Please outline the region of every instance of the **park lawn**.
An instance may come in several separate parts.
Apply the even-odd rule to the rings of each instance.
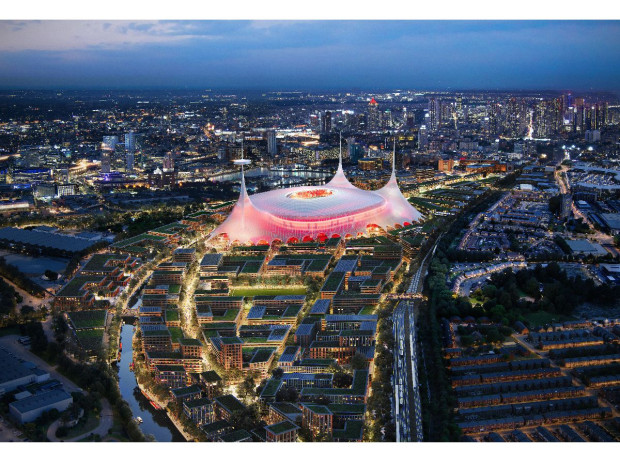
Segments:
[[[90,329],[88,330],[76,331],[76,335],[79,342],[83,349],[87,350],[98,350],[103,347],[103,341],[104,329]]]
[[[470,304],[473,306],[475,306],[477,304],[483,305],[485,303],[475,298],[469,297]]]
[[[82,424],[78,424],[76,427],[69,429],[67,436],[59,439],[68,440],[66,439],[71,439],[93,430],[99,425],[100,419],[91,412],[89,412],[86,421]]]
[[[231,288],[230,295],[236,297],[240,296],[247,297],[251,297],[259,295],[270,295],[268,296],[277,295],[306,295],[306,286],[296,286],[298,287],[272,288],[244,287]]]
[[[375,313],[376,307],[377,306],[370,305],[368,306],[366,306],[357,314],[362,315],[370,315]]]
[[[524,317],[534,326],[543,326],[549,324],[562,322],[571,320],[571,318],[563,315],[560,315],[542,311],[524,314]]]

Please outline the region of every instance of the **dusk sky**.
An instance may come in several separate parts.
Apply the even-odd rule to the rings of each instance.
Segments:
[[[620,90],[620,21],[228,21],[0,21],[0,88],[172,88],[339,89],[355,88],[372,89],[406,88],[411,89],[525,89]]]

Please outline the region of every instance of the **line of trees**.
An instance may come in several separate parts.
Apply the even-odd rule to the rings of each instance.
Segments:
[[[17,304],[16,293],[14,288],[9,284],[0,278],[0,314],[4,315],[8,315],[15,310]]]
[[[393,368],[395,342],[392,331],[392,324],[389,318],[393,310],[394,304],[389,302],[382,305],[378,313],[378,336],[375,351],[375,359],[376,375],[373,379],[371,385],[372,393],[368,400],[367,407],[373,421],[366,434],[372,442],[394,442],[396,438],[395,425],[392,413],[392,405],[390,400],[393,395],[393,388],[391,380]]]
[[[429,298],[428,303],[422,303],[418,325],[419,346],[424,369],[419,370],[420,391],[424,437],[426,441],[458,441],[462,434],[454,419],[453,412],[456,406],[456,399],[451,388],[443,355],[442,335],[439,320],[442,314],[455,312],[470,309],[471,305],[464,299],[455,299],[446,284],[449,264],[448,255],[455,259],[462,258],[455,247],[458,238],[477,214],[484,211],[500,199],[503,194],[501,191],[493,191],[479,197],[464,211],[451,222],[438,243],[436,254],[429,267],[429,272],[425,285],[425,293]],[[506,187],[514,183],[516,178],[514,174],[505,177],[496,184]],[[467,259],[472,258],[468,255],[462,257]]]
[[[7,263],[4,257],[0,257],[0,275],[28,293],[37,297],[44,297],[45,291],[42,287],[34,282],[16,267]]]

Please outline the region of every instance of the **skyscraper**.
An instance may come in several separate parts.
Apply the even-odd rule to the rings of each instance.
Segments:
[[[126,173],[130,173],[134,171],[134,164],[135,156],[134,152],[127,151],[126,154]]]
[[[136,147],[136,137],[135,132],[131,131],[125,135],[125,141],[126,161],[126,172],[133,172],[134,168],[135,155]]]
[[[105,150],[109,150],[114,151],[116,148],[116,146],[119,142],[119,137],[117,136],[103,136],[102,143],[102,149]]]
[[[170,172],[174,171],[175,165],[174,160],[174,156],[173,152],[167,152],[164,157],[163,164],[163,172]]]
[[[111,171],[111,151],[107,150],[102,151],[101,162],[101,173],[104,174],[109,174]]]
[[[379,130],[381,126],[381,116],[379,111],[378,104],[373,96],[368,105],[368,130],[373,131]]]
[[[321,114],[321,133],[323,134],[327,134],[331,132],[332,124],[331,111],[327,111]]]
[[[349,162],[353,163],[357,163],[359,159],[364,157],[364,150],[361,144],[357,143],[353,137],[346,138],[347,145],[347,149],[349,160]]]
[[[130,131],[129,133],[125,134],[125,149],[127,152],[132,151],[130,152],[135,152],[136,148],[136,136],[134,132]]]
[[[421,125],[418,132],[418,147],[420,150],[424,150],[427,148],[428,144],[428,133],[427,128],[425,125]]]
[[[429,130],[433,131],[438,130],[441,119],[441,103],[438,99],[434,98],[430,98],[428,106],[429,122]]]
[[[277,155],[277,147],[276,132],[272,130],[266,132],[267,139],[268,153],[268,154],[273,157]]]

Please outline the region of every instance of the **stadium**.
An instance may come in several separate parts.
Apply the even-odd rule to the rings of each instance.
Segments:
[[[275,240],[286,242],[295,242],[315,240],[321,241],[331,237],[352,237],[366,233],[373,228],[382,228],[386,230],[406,226],[419,221],[423,217],[403,196],[397,184],[394,159],[390,179],[384,187],[375,191],[367,191],[356,187],[347,180],[342,167],[342,154],[340,154],[337,172],[331,180],[323,186],[307,186],[284,188],[252,195],[248,195],[242,166],[240,197],[227,219],[211,233],[210,238],[218,238],[233,242],[259,244],[269,244]]]

